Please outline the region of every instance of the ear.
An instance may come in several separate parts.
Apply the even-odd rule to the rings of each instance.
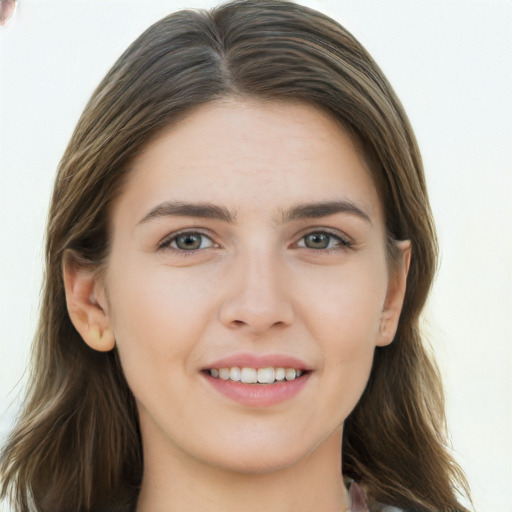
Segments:
[[[407,280],[411,257],[411,243],[409,239],[403,241],[395,242],[397,249],[399,252],[391,270],[388,282],[388,287],[381,317],[377,346],[385,346],[391,343],[395,336],[402,308],[406,290]]]
[[[65,289],[67,307],[72,323],[87,344],[95,350],[104,352],[112,350],[116,344],[113,332],[110,327],[107,311],[107,302],[104,288],[97,275],[94,271],[79,263],[79,258],[70,251],[66,251],[63,258],[63,277]]]

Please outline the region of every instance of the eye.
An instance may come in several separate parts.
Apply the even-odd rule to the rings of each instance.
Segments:
[[[303,247],[318,250],[333,250],[351,247],[351,242],[338,235],[329,232],[321,231],[312,232],[302,237],[298,244],[298,247]]]
[[[164,249],[169,248],[178,251],[183,251],[190,252],[211,247],[215,245],[211,238],[204,234],[199,232],[181,232],[173,235],[165,239],[159,246],[160,249]]]

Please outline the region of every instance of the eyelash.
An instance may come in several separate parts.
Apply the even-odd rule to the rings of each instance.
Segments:
[[[212,242],[212,246],[216,246],[211,237],[204,233],[196,230],[197,231],[181,231],[173,234],[165,238],[158,246],[158,250],[170,251],[181,256],[187,257],[191,256],[204,249],[195,249],[187,250],[171,247],[171,243],[181,236],[193,235],[197,235],[208,238]],[[299,240],[303,240],[310,235],[326,235],[332,239],[338,239],[339,244],[333,247],[321,249],[310,248],[302,246],[302,248],[329,254],[353,248],[353,242],[337,233],[324,229],[319,230],[313,230],[304,234]]]

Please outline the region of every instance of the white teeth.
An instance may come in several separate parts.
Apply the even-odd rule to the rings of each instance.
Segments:
[[[272,383],[274,382],[275,372],[274,368],[270,367],[266,367],[268,368],[262,368],[258,369],[257,374],[257,381],[260,383]]]
[[[232,367],[229,372],[230,378],[233,381],[240,381],[241,379],[241,372],[240,368],[236,367]]]
[[[229,368],[221,368],[217,371],[219,371],[219,378],[223,380],[228,380],[230,377],[230,372]]]
[[[221,368],[213,368],[209,370],[209,374],[213,377],[223,380],[228,380],[250,384],[260,383],[261,384],[271,384],[275,382],[291,381],[303,375],[304,371],[291,368],[273,367],[267,367],[258,369],[250,367],[230,367],[223,367]]]
[[[256,383],[258,380],[257,376],[257,372],[255,368],[242,368],[241,373],[241,381],[245,383]]]
[[[294,380],[296,377],[296,370],[291,368],[285,370],[285,377],[287,381]]]
[[[276,368],[275,375],[275,380],[278,381],[283,381],[285,378],[285,369],[280,367],[278,368]]]

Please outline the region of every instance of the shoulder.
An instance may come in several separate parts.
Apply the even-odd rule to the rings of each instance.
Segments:
[[[403,509],[388,505],[378,504],[376,504],[370,508],[370,512],[408,512]]]
[[[348,489],[348,503],[350,512],[408,512],[398,507],[375,502],[370,505],[364,492],[360,485],[358,485],[354,480],[346,480],[346,484]]]

